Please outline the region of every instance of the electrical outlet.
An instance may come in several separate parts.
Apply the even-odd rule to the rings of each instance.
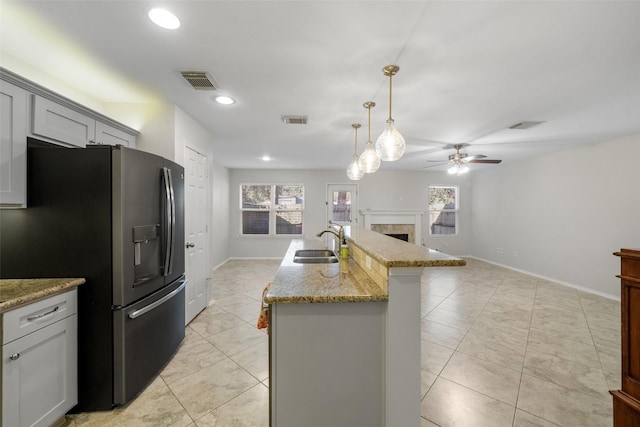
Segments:
[[[498,254],[502,254],[504,253],[504,249],[500,247],[496,248],[496,253]]]
[[[371,267],[371,257],[368,255],[366,255],[365,262],[366,266],[370,271]]]
[[[519,256],[519,252],[514,250],[513,253],[513,257],[516,258]]]

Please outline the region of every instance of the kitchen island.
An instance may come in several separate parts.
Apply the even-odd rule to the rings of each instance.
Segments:
[[[350,257],[328,264],[301,264],[293,262],[294,253],[299,249],[324,248],[324,242],[317,240],[293,240],[265,297],[265,302],[270,306],[270,421],[272,426],[285,427],[291,426],[418,427],[420,422],[420,285],[423,267],[464,266],[464,260],[414,245],[363,228],[353,228],[346,233]]]

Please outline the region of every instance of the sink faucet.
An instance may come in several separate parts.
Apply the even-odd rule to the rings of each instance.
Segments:
[[[343,226],[339,224],[335,224],[330,221],[329,220],[329,224],[334,225],[335,225],[340,228],[339,229],[338,233],[331,229],[327,229],[320,232],[316,234],[317,238],[322,236],[326,233],[330,233],[334,235],[338,238],[339,245],[343,245],[346,244],[346,239],[345,241]]]

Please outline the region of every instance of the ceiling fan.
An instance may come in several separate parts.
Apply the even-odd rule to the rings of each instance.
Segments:
[[[466,163],[498,164],[503,160],[486,159],[486,155],[474,155],[470,156],[466,153],[460,153],[460,149],[461,149],[469,144],[456,144],[452,146],[456,151],[455,153],[448,156],[448,161],[432,160],[427,160],[427,162],[433,162],[438,164],[429,165],[422,168],[428,168],[438,166],[445,164],[452,164],[448,171],[449,174],[461,175],[469,171],[469,169]]]

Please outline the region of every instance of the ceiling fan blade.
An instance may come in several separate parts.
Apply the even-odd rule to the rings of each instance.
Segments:
[[[447,163],[450,161],[446,160],[426,160],[426,162],[435,163]]]
[[[483,159],[478,159],[476,160],[469,160],[468,163],[475,163],[494,164],[498,164],[502,162],[502,160]]]
[[[441,162],[439,163],[426,166],[423,166],[422,169],[431,168],[431,167],[435,167],[447,164],[451,162],[446,161],[448,162]]]
[[[467,156],[462,159],[462,161],[469,162],[477,159],[486,158],[486,156],[484,155],[473,155],[471,156]]]

